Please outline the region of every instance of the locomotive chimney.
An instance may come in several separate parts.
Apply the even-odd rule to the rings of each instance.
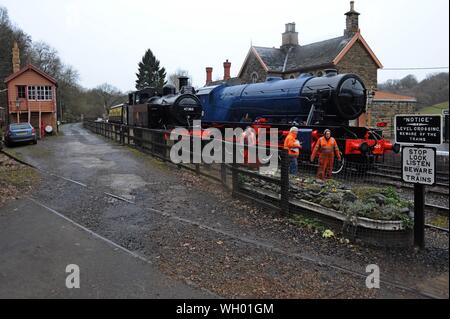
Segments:
[[[360,13],[356,12],[354,6],[354,1],[350,1],[350,11],[346,13],[345,12],[346,18],[346,28],[343,34],[347,37],[353,37],[359,30],[359,17]]]
[[[13,73],[15,73],[19,71],[20,69],[20,53],[19,48],[17,42],[14,42],[14,46],[12,50],[12,57]]]
[[[183,88],[183,87],[187,87],[189,84],[188,85],[189,77],[181,76],[178,78],[179,82],[179,88],[180,92]]]
[[[213,68],[211,67],[206,67],[206,85],[207,85],[212,82],[212,76]]]
[[[223,78],[225,81],[230,79],[231,77],[231,64],[228,60],[228,59],[224,62],[223,67],[224,65],[224,78]]]
[[[293,22],[291,23],[287,23],[285,26],[285,31],[282,35],[282,44],[281,48],[285,48],[287,47],[299,45],[298,34],[295,29],[295,25],[297,25]]]

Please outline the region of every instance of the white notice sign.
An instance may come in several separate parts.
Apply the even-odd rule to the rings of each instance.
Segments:
[[[417,184],[428,185],[435,185],[436,151],[434,148],[420,147],[404,147],[402,153],[402,177],[404,182]]]

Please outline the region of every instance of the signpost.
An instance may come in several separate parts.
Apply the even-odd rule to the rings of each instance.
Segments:
[[[425,185],[431,186],[435,184],[436,178],[436,149],[425,145],[440,145],[442,142],[442,117],[439,115],[397,115],[395,118],[395,133],[396,143],[401,144],[410,144],[402,147],[402,178],[404,182],[414,184],[414,243],[416,247],[424,248],[425,243],[424,239],[425,219],[424,211],[425,207]]]

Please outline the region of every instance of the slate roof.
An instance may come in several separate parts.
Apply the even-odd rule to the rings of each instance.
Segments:
[[[287,72],[302,69],[314,68],[314,67],[331,64],[333,61],[352,39],[351,37],[345,37],[343,36],[327,40],[306,45],[290,47],[291,48],[275,48],[253,47],[269,70],[273,72]]]

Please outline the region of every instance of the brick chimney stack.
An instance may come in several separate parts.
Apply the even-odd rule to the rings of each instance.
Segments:
[[[14,42],[14,46],[12,50],[12,57],[13,73],[15,73],[19,71],[20,69],[20,53],[19,48],[17,42]]]
[[[224,65],[224,80],[229,80],[231,77],[231,64],[228,60],[228,59],[224,62],[223,67]]]
[[[359,33],[359,17],[360,13],[356,12],[354,8],[354,1],[350,1],[350,11],[346,13],[345,12],[346,18],[346,28],[344,32],[344,36],[350,37],[354,36],[358,31]]]
[[[212,82],[212,76],[213,68],[211,67],[206,67],[206,85],[207,85]]]

